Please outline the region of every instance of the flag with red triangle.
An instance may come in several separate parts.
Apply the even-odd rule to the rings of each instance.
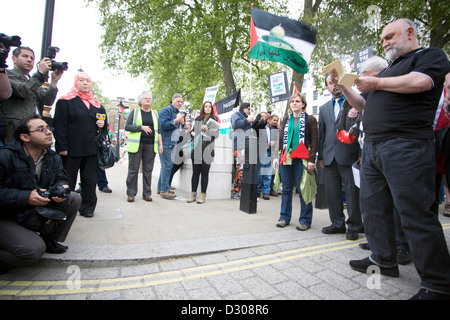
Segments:
[[[303,141],[300,141],[299,145],[296,148],[296,149],[291,152],[291,158],[309,159],[309,153]]]
[[[215,104],[213,104],[213,112],[219,123],[221,123],[217,110],[217,108]]]
[[[308,72],[308,65],[316,43],[316,37],[317,31],[313,29],[305,23],[284,17],[274,15],[269,13],[252,7],[251,19],[250,46],[250,58],[283,63],[298,72],[304,74]]]

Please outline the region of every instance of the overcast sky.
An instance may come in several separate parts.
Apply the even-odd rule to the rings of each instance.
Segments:
[[[125,75],[118,75],[118,71],[106,70],[101,57],[100,45],[102,30],[98,23],[99,17],[92,3],[88,8],[85,0],[55,0],[52,40],[52,45],[61,48],[55,60],[59,62],[68,62],[69,67],[58,84],[58,97],[66,93],[73,87],[75,74],[80,67],[92,77],[100,86],[104,96],[112,100],[121,97],[136,99],[140,92],[149,89],[144,77],[135,78]],[[21,37],[23,46],[28,46],[34,50],[36,57],[36,63],[40,60],[44,18],[46,0],[13,0],[9,1],[2,1],[2,17],[0,21],[0,32],[10,36],[17,35]],[[290,9],[292,18],[297,18],[301,9],[301,1],[293,0]],[[8,63],[9,67],[13,68],[13,64],[9,56]],[[36,71],[36,67],[32,72]]]
[[[52,45],[61,48],[55,60],[59,62],[68,62],[69,67],[58,84],[59,91],[58,96],[65,94],[73,87],[75,74],[80,67],[91,76],[93,80],[99,83],[104,95],[111,99],[115,99],[119,96],[136,99],[139,93],[148,88],[143,76],[138,79],[120,75],[113,71],[105,69],[98,46],[101,40],[102,29],[98,24],[99,16],[92,4],[86,9],[86,0],[55,0],[52,40]],[[13,1],[2,1],[2,17],[0,21],[0,32],[10,36],[17,35],[21,37],[22,45],[33,49],[36,56],[36,63],[40,60],[45,7],[46,0],[15,0]],[[13,64],[9,56],[8,63],[9,67],[13,68]],[[36,71],[36,67],[32,72]]]

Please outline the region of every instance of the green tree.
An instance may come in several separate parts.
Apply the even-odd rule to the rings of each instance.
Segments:
[[[316,25],[314,25],[316,15],[323,1],[321,0],[304,0],[303,5],[303,14],[298,19],[313,26],[318,29]],[[300,92],[303,85],[304,75],[294,71],[292,77],[290,92],[293,93],[294,89],[294,83]],[[312,58],[316,56],[317,48],[317,43],[314,52]],[[320,32],[317,35],[317,42],[320,38]],[[285,114],[287,114],[289,108],[285,108]]]
[[[116,1],[99,0],[88,0],[97,4],[101,17],[101,25],[104,30],[101,46],[107,65],[112,68],[126,71],[132,75],[147,74],[152,87],[155,108],[161,108],[168,104],[172,95],[177,92],[181,93],[194,109],[201,105],[206,87],[220,84],[219,94],[225,96],[237,91],[241,84],[236,85],[236,76],[244,78],[245,66],[245,57],[248,57],[251,2],[238,0],[123,0]],[[267,4],[262,1],[253,1],[256,7],[274,12],[285,9],[282,0]],[[267,67],[260,72],[267,73]]]
[[[101,87],[101,84],[102,83],[93,81],[92,84],[92,90],[95,98],[100,102],[102,106],[106,109],[107,113],[109,113],[109,105],[111,101],[106,97],[103,94]]]
[[[409,0],[403,1],[377,0],[304,0],[304,11],[300,19],[312,25],[318,30],[316,47],[312,57],[313,73],[318,87],[324,87],[323,78],[320,74],[323,66],[343,55],[350,59],[349,62],[353,62],[353,53],[369,46],[374,45],[374,54],[384,56],[384,51],[381,45],[380,36],[383,27],[391,21],[397,18],[408,18],[416,22],[421,45],[425,47],[433,46],[438,47],[449,53],[450,28],[450,5],[449,1],[431,0],[423,1]],[[376,5],[381,9],[378,24],[378,28],[368,25],[369,16],[368,9],[370,5]],[[303,76],[294,72],[293,78],[298,88],[302,88]]]
[[[340,17],[339,13],[343,13],[350,9],[355,16],[353,28],[347,30],[346,36],[342,37],[348,39],[352,37],[358,40],[362,34],[355,34],[354,30],[368,32],[364,38],[364,32],[362,35],[366,42],[371,42],[375,45],[380,55],[383,51],[379,38],[382,28],[392,20],[400,18],[407,18],[412,20],[416,23],[418,30],[419,40],[424,47],[432,46],[441,48],[448,53],[449,48],[450,34],[450,4],[448,1],[432,0],[421,1],[411,0],[398,1],[386,0],[351,0],[347,1],[339,0],[329,0],[323,8],[322,12],[327,16],[336,15],[337,12],[339,17],[346,20],[349,16],[344,16]],[[378,6],[381,10],[379,20],[379,28],[375,30],[367,27],[365,23],[369,17],[368,8],[374,5]]]
[[[417,23],[419,31],[419,36],[421,43],[424,47],[432,46],[441,48],[449,54],[450,28],[450,4],[448,1],[434,0],[425,0],[421,1],[411,0],[396,1],[388,0],[377,0],[373,1],[365,0],[353,1],[363,9],[371,4],[381,7],[381,25],[384,25],[396,18],[409,18]]]
[[[152,89],[155,108],[161,108],[168,104],[172,95],[177,92],[182,93],[194,110],[201,105],[206,87],[219,85],[218,99],[228,95],[240,88],[251,88],[251,99],[254,104],[267,104],[269,97],[267,75],[287,68],[277,63],[248,59],[251,1],[227,0],[87,0],[96,4],[101,15],[101,26],[105,29],[101,45],[107,66],[135,75],[146,74]],[[317,29],[317,43],[311,61],[312,70],[318,86],[323,86],[323,76],[319,75],[324,65],[344,55],[352,59],[354,52],[371,45],[375,45],[375,54],[384,56],[379,39],[382,27],[394,18],[405,17],[418,22],[420,39],[423,46],[438,46],[449,52],[449,20],[450,5],[448,1],[432,0],[421,1],[413,0],[398,1],[384,0],[302,0],[303,10],[298,18]],[[255,7],[279,15],[288,15],[289,4],[298,4],[296,0],[253,1]],[[367,24],[369,17],[367,10],[371,4],[381,7],[380,26],[377,30]],[[304,75],[293,72],[293,82],[301,90]],[[250,96],[243,96],[246,101]]]

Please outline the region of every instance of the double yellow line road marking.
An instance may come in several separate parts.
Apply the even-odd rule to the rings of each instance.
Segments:
[[[296,249],[224,262],[195,267],[184,268],[182,269],[135,276],[119,277],[108,279],[98,279],[82,280],[82,270],[77,278],[69,274],[67,280],[60,280],[16,281],[0,280],[0,296],[52,296],[109,292],[115,291],[136,289],[168,284],[237,272],[317,255],[351,248],[359,245],[359,243],[364,242],[366,238],[362,238],[357,241],[342,241]],[[442,225],[444,229],[450,228],[450,223]]]

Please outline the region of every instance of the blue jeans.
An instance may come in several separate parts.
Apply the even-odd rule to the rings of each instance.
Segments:
[[[97,184],[99,189],[104,189],[102,188],[108,187],[108,182],[105,169],[98,167],[97,168]]]
[[[306,205],[300,191],[300,184],[305,167],[304,167],[302,159],[292,159],[292,165],[280,165],[279,171],[282,184],[283,188],[282,193],[281,207],[280,218],[288,222],[290,222],[292,214],[292,195],[294,186],[294,182],[299,194],[301,207],[300,212],[300,216],[299,220],[300,224],[304,224],[310,227],[312,222],[313,209],[312,202]]]
[[[163,153],[159,154],[161,167],[160,175],[157,188],[161,193],[170,191],[170,180],[172,169],[173,163],[171,158],[171,154],[173,147],[174,146],[164,146],[163,149]]]
[[[272,162],[270,157],[270,153],[258,160],[258,186],[257,191],[259,195],[261,192],[264,194],[270,194],[271,188],[271,180],[273,171],[272,170]]]
[[[370,258],[373,262],[383,267],[392,267],[397,265],[396,258],[397,250],[395,236],[394,204],[400,218],[404,233],[409,245],[413,261],[422,281],[421,286],[430,290],[450,294],[450,258],[446,242],[437,213],[433,211],[433,203],[435,199],[435,161],[434,140],[419,140],[391,139],[386,141],[373,142],[366,140],[363,147],[361,174],[361,206],[364,222],[365,231],[372,254]]]

